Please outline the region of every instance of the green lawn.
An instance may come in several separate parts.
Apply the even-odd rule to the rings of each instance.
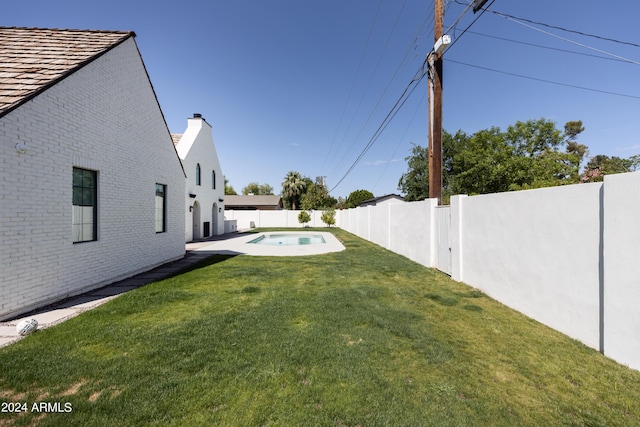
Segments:
[[[509,309],[473,289],[340,230],[332,230],[348,248],[345,252],[307,257],[232,257],[218,256],[181,275],[140,288],[98,308],[0,350],[0,402],[10,402],[55,402],[71,404],[72,413],[0,413],[0,425],[83,426],[165,425],[186,426],[272,426],[389,426],[452,425],[482,426],[551,425],[622,426],[640,425],[640,374],[610,360],[595,351]]]

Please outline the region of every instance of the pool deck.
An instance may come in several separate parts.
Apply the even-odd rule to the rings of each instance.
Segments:
[[[268,245],[252,244],[247,243],[264,233],[240,233],[232,235],[227,239],[199,243],[195,251],[206,251],[211,253],[235,255],[243,254],[253,256],[296,256],[315,255],[342,251],[346,249],[333,234],[328,232],[319,232],[315,231],[311,232],[297,231],[293,232],[279,231],[273,234],[302,234],[307,233],[315,235],[321,235],[324,239],[326,243],[303,245]],[[269,231],[263,234],[271,234]]]

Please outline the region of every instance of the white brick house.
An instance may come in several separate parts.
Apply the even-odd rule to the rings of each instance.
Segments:
[[[187,128],[183,134],[176,134],[172,135],[179,156],[182,161],[187,176],[185,198],[185,238],[187,242],[216,235],[224,234],[225,230],[224,221],[224,178],[212,136],[212,126],[199,114],[194,114],[193,118],[189,118]]]
[[[184,256],[184,172],[135,41],[133,32],[54,30],[0,27],[0,319],[5,319],[54,301],[114,282]]]

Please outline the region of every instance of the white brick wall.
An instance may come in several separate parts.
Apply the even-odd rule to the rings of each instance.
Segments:
[[[0,119],[0,318],[6,318],[37,306],[119,280],[184,255],[184,175],[134,40],[130,39],[17,109]],[[72,170],[74,166],[98,170],[98,241],[73,244],[71,231],[72,195]],[[155,234],[155,182],[167,185],[168,224],[166,233]],[[28,148],[26,154],[19,154],[14,147],[17,142],[24,142]]]

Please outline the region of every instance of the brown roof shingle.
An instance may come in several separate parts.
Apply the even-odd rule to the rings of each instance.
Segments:
[[[175,147],[180,141],[183,135],[184,134],[171,134],[172,139]]]
[[[0,118],[57,82],[131,37],[136,37],[134,32],[27,28],[9,27],[0,27]]]

